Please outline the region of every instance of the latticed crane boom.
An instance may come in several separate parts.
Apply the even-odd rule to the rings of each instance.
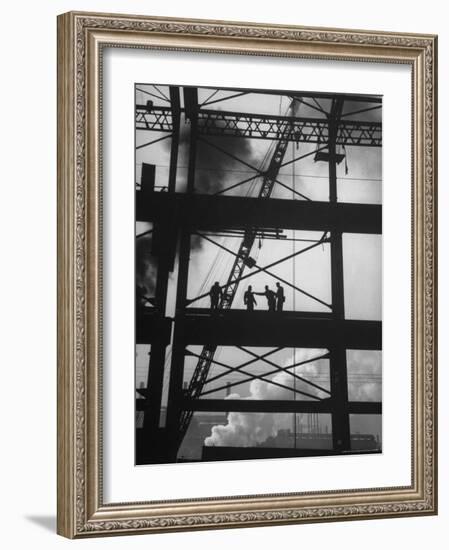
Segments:
[[[259,229],[255,227],[246,229],[238,251],[218,305],[218,310],[226,310],[230,309],[235,298],[240,280],[246,267],[253,267],[256,263],[250,255]],[[258,198],[263,199],[271,196],[281,166],[291,137],[292,128],[288,118],[286,116],[281,137],[277,143],[268,168],[264,175]],[[204,346],[185,394],[186,399],[195,399],[200,396],[207,379],[210,368],[213,361],[217,346],[212,344]],[[179,433],[179,447],[186,433],[193,415],[193,410],[181,411]],[[293,114],[295,107],[295,99],[290,103],[289,112]]]
[[[172,140],[168,191],[173,204],[209,200],[213,197],[194,196],[196,149],[197,141],[202,135],[272,140],[270,151],[274,150],[267,169],[259,170],[249,165],[258,174],[220,191],[218,195],[258,177],[262,180],[257,199],[262,200],[271,196],[276,183],[310,200],[278,180],[280,168],[314,154],[315,161],[329,162],[329,203],[276,201],[290,205],[295,227],[305,229],[313,221],[313,230],[330,231],[332,302],[332,322],[280,316],[278,321],[284,328],[272,335],[269,322],[263,336],[236,311],[237,326],[227,322],[227,316],[219,313],[232,308],[241,281],[264,269],[258,266],[251,253],[266,221],[254,205],[247,216],[249,205],[257,198],[214,197],[212,202],[221,220],[234,219],[233,205],[239,205],[238,226],[234,223],[231,233],[242,238],[238,252],[231,251],[220,243],[214,243],[236,256],[217,305],[217,316],[188,315],[187,304],[203,298],[206,294],[187,301],[188,274],[191,227],[187,218],[181,232],[175,322],[166,427],[160,429],[160,416],[166,348],[169,343],[156,341],[150,371],[154,376],[147,386],[144,419],[154,419],[145,425],[139,441],[142,463],[175,461],[195,411],[229,411],[245,410],[277,412],[314,412],[318,410],[331,414],[333,446],[334,451],[350,450],[349,410],[349,405],[346,380],[347,373],[345,349],[381,349],[381,327],[365,328],[356,336],[353,327],[349,330],[345,325],[355,322],[344,320],[343,289],[342,223],[355,222],[356,232],[381,234],[380,207],[370,206],[370,215],[366,216],[367,205],[337,205],[337,178],[336,167],[344,156],[335,149],[340,146],[380,147],[382,143],[382,122],[358,119],[361,113],[381,108],[381,99],[376,97],[348,96],[338,94],[276,93],[291,100],[288,112],[283,116],[204,109],[208,102],[199,103],[197,88],[184,87],[184,103],[179,102],[179,88],[170,86],[170,107],[157,106],[150,102],[146,105],[136,105],[136,130],[161,133],[157,138],[136,147],[141,149],[168,138]],[[299,325],[300,345],[330,348],[329,357],[332,374],[330,391],[325,390],[333,399],[295,401],[276,400],[272,402],[260,401],[201,399],[207,394],[223,390],[228,386],[205,388],[211,381],[226,375],[209,376],[212,363],[237,371],[215,359],[218,345],[258,345],[297,346]],[[191,124],[187,187],[187,195],[180,199],[175,192],[181,113]],[[317,144],[316,150],[287,162],[284,161],[289,142]],[[315,108],[305,100],[312,97],[321,114],[314,117],[298,116],[296,106],[303,104]],[[198,359],[187,387],[183,389],[184,363],[187,354]],[[270,228],[282,226],[284,219],[284,206],[280,211],[279,206],[273,219],[270,208]],[[366,103],[361,109],[357,107],[342,113],[345,101]],[[223,227],[223,220],[218,225],[208,209],[209,217],[203,228]],[[201,354],[186,351],[187,342],[203,346]],[[358,408],[360,414],[381,414],[381,403],[375,403],[374,412]],[[316,100],[322,98],[333,102],[328,113]],[[157,292],[161,303],[165,303],[166,291],[162,285]],[[167,270],[158,271],[158,280],[166,281],[169,275]],[[211,142],[212,146],[232,157],[234,156]],[[364,344],[362,334],[375,339]],[[342,214],[350,207],[354,207],[351,215]],[[144,219],[153,215],[145,210]],[[330,333],[320,334],[325,327]],[[353,340],[345,340],[349,334]]]

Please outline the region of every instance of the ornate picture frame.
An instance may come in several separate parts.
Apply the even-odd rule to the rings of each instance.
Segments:
[[[436,217],[437,179],[437,36],[429,35],[345,30],[245,23],[70,12],[58,17],[58,533],[69,538],[112,535],[286,524],[295,523],[428,515],[437,514],[437,359],[437,256]],[[412,88],[411,201],[411,328],[411,484],[404,486],[280,493],[154,500],[150,492],[146,501],[108,502],[104,501],[103,396],[103,268],[102,257],[103,221],[102,94],[102,58],[105,48],[193,52],[211,54],[371,63],[401,64],[410,67]]]

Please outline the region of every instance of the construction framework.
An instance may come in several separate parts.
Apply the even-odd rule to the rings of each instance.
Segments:
[[[136,221],[152,222],[152,253],[157,261],[156,291],[149,308],[136,306],[136,343],[151,345],[147,384],[139,390],[135,408],[143,413],[143,426],[136,433],[136,460],[137,464],[175,462],[194,411],[297,413],[327,413],[332,418],[332,453],[351,452],[350,414],[382,414],[381,402],[348,401],[347,349],[382,350],[382,329],[380,321],[354,321],[345,318],[342,234],[347,233],[382,234],[381,205],[340,203],[337,197],[337,166],[344,157],[336,148],[352,146],[380,147],[382,142],[382,123],[353,117],[381,108],[381,99],[376,97],[282,91],[266,92],[290,98],[290,108],[284,116],[214,110],[210,105],[258,91],[229,90],[225,97],[198,102],[198,88],[184,87],[182,103],[179,87],[170,86],[168,96],[155,86],[154,93],[139,89],[150,97],[146,104],[136,104],[136,133],[162,133],[162,137],[146,141],[136,148],[145,148],[166,139],[171,139],[168,185],[162,190],[155,187],[154,167],[143,164],[140,184],[136,189]],[[255,175],[209,195],[197,193],[195,187],[197,144],[202,141],[235,159],[235,155],[207,140],[208,136],[275,140],[276,144],[266,169],[260,170],[241,159],[236,159],[254,170]],[[248,324],[248,312],[231,308],[239,283],[262,271],[322,304],[328,311],[319,313],[288,311],[276,313],[276,319],[266,312],[252,312],[253,322]],[[209,241],[234,256],[234,262],[221,296],[218,311],[212,314],[209,309],[193,307],[205,294],[188,301],[187,292],[192,234]],[[314,201],[278,180],[279,169],[313,154],[308,153],[284,162],[287,145],[291,143],[316,143],[315,159],[329,163],[329,202]],[[272,272],[271,267],[325,243],[330,247],[331,281],[331,303],[327,303]],[[203,398],[233,384],[226,383],[226,375],[237,372],[246,376],[245,381],[259,379],[276,384],[269,376],[283,371],[316,390],[310,393],[294,388],[295,400],[248,400]],[[279,239],[283,230],[321,231],[321,237],[292,254],[267,266],[259,265],[251,254],[253,244],[258,237]],[[295,368],[308,360],[281,367],[268,357],[284,347],[325,348],[328,352],[312,360],[329,359],[330,388],[325,388],[297,374]],[[176,190],[181,117],[189,123],[189,151],[186,191],[181,193]],[[237,346],[250,356],[237,367],[218,361],[215,355],[218,346]],[[168,282],[176,257],[178,266],[175,315],[171,319],[166,315]],[[162,396],[167,347],[172,344],[166,423],[161,427]],[[259,197],[228,196],[226,191],[248,183],[257,177],[262,179]],[[214,240],[214,235],[232,235],[242,240],[238,252],[233,252]],[[188,386],[183,385],[185,356],[195,357],[197,364]],[[292,192],[292,200],[271,198],[275,185],[286,187]],[[245,368],[259,361],[274,368],[260,375],[253,374]],[[295,108],[303,104],[319,112],[319,117],[299,117]],[[261,354],[247,348],[271,346],[275,351]],[[223,378],[223,386],[208,391],[207,383]],[[361,106],[344,114],[345,101]],[[155,106],[155,98],[164,98],[168,106]],[[188,346],[202,346],[202,352],[196,355]],[[213,375],[215,365],[226,371]],[[330,110],[324,109],[320,100],[326,100]]]

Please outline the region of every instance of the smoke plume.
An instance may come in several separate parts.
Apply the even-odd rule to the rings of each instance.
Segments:
[[[211,435],[205,439],[205,446],[239,446],[248,447],[263,443],[269,437],[276,437],[279,430],[291,427],[291,415],[267,413],[250,413],[230,412],[227,419],[227,424],[214,426],[211,431]],[[351,400],[370,401],[381,401],[381,384],[370,381],[369,376],[360,381],[349,381],[349,394]],[[244,399],[292,399],[292,392],[260,380],[255,380],[250,383],[250,395]],[[375,374],[379,372],[380,353],[378,358],[361,351],[354,351],[348,358],[348,370],[352,371],[353,365],[365,373]],[[296,381],[286,372],[282,372],[275,375],[272,380],[283,385],[297,389],[319,397],[326,397],[327,395],[307,384]],[[323,368],[328,364],[323,360],[318,360],[293,369],[296,374],[314,380],[314,376],[323,375]],[[285,362],[285,366],[323,355],[328,351],[323,349],[298,349],[294,358]],[[307,422],[307,414],[297,414],[297,422],[305,427]],[[241,395],[231,394],[226,399],[239,399]],[[300,399],[305,400],[310,399],[301,395]],[[320,385],[326,387],[321,381]]]
[[[198,139],[197,144],[195,180],[195,193],[212,194],[250,175],[234,170],[250,170],[243,164],[212,146]],[[157,260],[151,255],[152,239],[151,234],[136,239],[136,284],[144,289],[146,294],[154,296],[157,272]],[[230,154],[234,155],[251,164],[257,161],[252,151],[250,140],[239,136],[228,138],[218,138],[211,136],[205,136],[209,142],[225,150]],[[189,124],[181,125],[179,149],[177,184],[177,191],[185,191],[187,183],[187,170],[190,140]],[[191,235],[191,251],[202,249],[203,239],[197,235]],[[169,143],[166,147],[170,147]]]
[[[290,418],[286,420],[286,415],[279,415],[267,413],[247,413],[231,412],[228,416],[226,425],[214,426],[209,437],[205,441],[205,446],[253,446],[264,441],[269,437],[275,437],[280,429],[285,428],[291,423]],[[260,380],[253,380],[250,384],[250,396],[243,399],[253,400],[264,399],[291,399],[293,394],[287,390]],[[295,357],[285,362],[285,366],[298,362],[308,360],[325,354],[327,350],[321,349],[302,349],[297,351]],[[295,373],[306,378],[310,375],[319,373],[319,366],[324,364],[322,359],[293,369]],[[293,388],[295,379],[285,372],[281,372],[272,377],[272,381]],[[296,388],[313,395],[322,396],[320,391],[306,384],[296,381]],[[239,399],[240,395],[232,394],[227,399]]]
[[[136,241],[136,284],[144,289],[146,294],[151,296],[154,295],[156,282],[157,268],[155,258],[151,255],[152,235],[150,234],[137,238]]]
[[[195,188],[195,193],[213,194],[238,181],[251,176],[251,169],[243,163],[238,161],[236,157],[249,164],[257,167],[258,158],[251,144],[251,140],[239,135],[218,137],[201,133],[201,123],[206,124],[200,118],[199,133],[196,143]],[[189,157],[190,139],[190,124],[186,122],[181,125],[180,132],[177,183],[177,191],[185,191],[187,183],[187,169]],[[170,142],[165,146],[170,148]]]
[[[213,194],[240,180],[246,179],[251,176],[250,169],[236,159],[239,158],[252,165],[254,162],[252,149],[250,140],[243,137],[233,137],[219,138],[211,136],[206,136],[208,143],[199,140],[197,144],[197,169],[195,181],[195,190],[200,193]],[[228,153],[227,154],[216,148],[215,145]]]

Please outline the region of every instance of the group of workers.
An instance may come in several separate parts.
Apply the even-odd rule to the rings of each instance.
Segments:
[[[285,301],[284,289],[278,281],[276,284],[276,291],[271,290],[266,284],[264,292],[254,292],[250,284],[244,294],[244,303],[246,306],[247,311],[254,312],[254,306],[257,305],[255,295],[266,296],[268,311],[273,312],[279,312],[283,310],[283,305]],[[223,291],[218,282],[215,282],[210,291],[211,310],[214,311],[218,309],[220,301],[223,295]]]

